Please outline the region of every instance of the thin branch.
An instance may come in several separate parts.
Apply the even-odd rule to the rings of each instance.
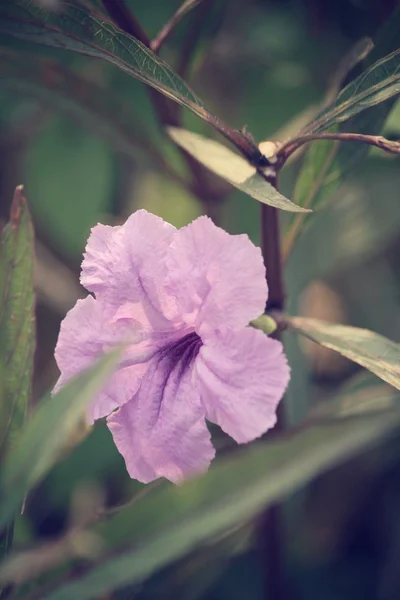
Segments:
[[[343,142],[357,142],[364,143],[375,146],[387,152],[394,154],[400,154],[400,142],[388,140],[382,136],[367,135],[354,133],[323,133],[321,134],[311,134],[298,137],[291,140],[284,144],[279,150],[276,155],[279,163],[284,163],[289,157],[292,154],[303,145],[313,141],[324,140],[331,140]]]
[[[185,0],[168,22],[165,24],[155,38],[151,41],[150,46],[154,53],[158,53],[161,47],[179,22],[186,14],[200,4],[204,0]]]

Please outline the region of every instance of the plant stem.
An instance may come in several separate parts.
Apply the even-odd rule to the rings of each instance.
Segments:
[[[359,133],[323,133],[319,134],[310,134],[294,138],[283,145],[276,154],[277,160],[285,162],[289,157],[292,154],[303,145],[313,141],[330,140],[345,142],[355,142],[364,143],[375,146],[387,152],[395,154],[400,154],[400,142],[388,140],[382,136],[358,134]]]
[[[265,264],[269,290],[268,300],[266,308],[268,311],[273,310],[282,310],[284,303],[284,290],[282,274],[281,257],[279,229],[278,210],[270,205],[261,204],[261,245]]]
[[[179,22],[189,11],[193,9],[204,0],[184,0],[183,4],[176,11],[171,18],[161,29],[155,38],[151,42],[150,46],[154,53],[158,53],[161,47]]]
[[[285,298],[282,267],[279,224],[278,209],[269,205],[261,204],[260,220],[261,222],[261,248],[265,266],[269,290],[266,311],[282,311],[284,307],[284,302]],[[272,176],[266,177],[267,181],[278,190],[278,172]]]
[[[262,568],[265,573],[265,597],[269,600],[283,600],[287,599],[287,593],[284,575],[284,554],[281,507],[278,503],[269,507],[262,516],[260,522],[260,537]],[[266,269],[269,291],[266,310],[271,311],[275,310],[282,311],[284,304],[284,290],[281,255],[279,228],[278,209],[261,203],[261,247]],[[284,430],[283,400],[282,399],[277,415],[277,423],[271,435],[278,434]],[[277,176],[268,181],[277,188]],[[278,329],[272,336],[279,340],[280,333]]]

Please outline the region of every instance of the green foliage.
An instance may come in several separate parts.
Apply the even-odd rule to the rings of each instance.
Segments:
[[[182,79],[161,59],[139,41],[118,29],[110,22],[90,14],[84,7],[72,2],[63,1],[58,11],[42,8],[28,0],[18,0],[12,3],[4,4],[0,7],[1,27],[0,31],[4,34],[47,46],[64,49],[105,60],[130,74],[203,117],[202,103]]]
[[[12,452],[8,452],[3,462],[0,480],[0,528],[8,521],[28,491],[41,480],[50,469],[60,458],[65,451],[73,446],[72,438],[84,417],[87,406],[115,368],[120,352],[114,351],[102,359],[94,366],[72,381],[53,397],[49,396],[41,401],[25,428],[21,432],[17,443],[13,448]]]
[[[396,265],[385,247],[395,245],[398,228],[396,161],[375,155],[327,210],[315,217],[316,227],[301,239],[284,272],[289,313],[313,315],[314,305],[301,302],[303,288],[320,277],[343,302],[338,319],[369,327],[368,331],[300,317],[290,319],[290,328],[371,370],[346,384],[351,365],[326,376],[316,359],[294,347],[300,336],[283,334],[293,376],[284,407],[290,423],[302,421],[301,428],[269,434],[266,439],[238,450],[216,427],[210,427],[218,457],[206,475],[176,487],[161,481],[147,487],[130,480],[105,423],[98,424],[80,445],[78,429],[89,402],[116,364],[113,355],[55,395],[41,400],[30,422],[22,429],[16,412],[12,449],[4,454],[0,475],[0,556],[11,555],[0,567],[0,585],[13,585],[12,598],[59,600],[101,598],[112,592],[115,600],[177,597],[181,600],[266,597],[265,578],[270,578],[265,547],[271,531],[259,515],[278,502],[285,503],[285,524],[290,542],[285,549],[284,577],[292,582],[295,594],[310,600],[328,597],[331,591],[328,576],[314,589],[315,576],[306,569],[332,565],[332,581],[347,580],[347,589],[332,588],[333,600],[358,600],[366,580],[376,597],[376,584],[364,558],[357,576],[340,569],[339,558],[348,551],[344,541],[332,542],[342,525],[331,505],[347,505],[344,525],[387,521],[392,531],[383,532],[395,549],[395,520],[373,502],[372,515],[350,495],[346,469],[352,481],[365,471],[370,456],[382,478],[388,463],[393,470],[399,455],[395,435],[400,431],[399,394],[399,345],[370,331],[374,328],[396,339],[399,333],[395,315],[398,287]],[[303,35],[309,26],[298,10],[305,3],[268,3],[268,11],[256,0],[242,10],[239,3],[203,3],[170,37],[162,52],[172,67],[110,21],[100,0],[58,1],[58,11],[39,1],[9,0],[0,3],[1,31],[8,48],[0,50],[0,144],[8,156],[18,144],[18,178],[22,168],[38,233],[53,262],[39,265],[54,287],[66,271],[76,285],[78,262],[89,228],[98,221],[118,222],[142,206],[180,227],[207,209],[222,227],[260,239],[259,207],[244,195],[296,215],[281,214],[288,224],[285,254],[305,227],[305,211],[322,208],[354,163],[367,153],[368,146],[319,141],[309,145],[298,178],[290,163],[279,175],[279,192],[263,178],[250,134],[227,127],[208,112],[180,75],[199,89],[214,111],[233,123],[248,123],[261,139],[315,100],[322,81],[343,51],[343,36],[321,23],[322,37]],[[362,72],[351,73],[350,82],[304,131],[379,133],[398,93],[399,13],[380,34]],[[34,296],[24,298],[28,309],[23,313],[20,285],[27,280],[32,291],[33,240],[28,225],[22,235],[21,227],[3,231],[16,236],[19,256],[3,262],[9,289],[17,289],[1,307],[16,314],[22,325],[18,332],[14,318],[0,320],[1,335],[18,336],[18,359],[9,370],[0,360],[0,410],[11,408],[1,383],[24,386],[16,405],[21,414],[31,390],[22,359],[32,360],[33,343],[28,343]],[[52,385],[56,376],[52,356],[62,310],[56,316],[39,293],[39,353],[33,396]],[[199,1],[173,2],[126,1],[126,6],[154,40],[172,14],[180,17]],[[331,483],[332,473],[345,474],[331,495],[314,510],[302,503],[325,478]],[[144,83],[192,112],[182,113],[171,102],[173,119],[157,114],[162,96],[147,98]],[[92,485],[101,498],[87,520],[79,519],[79,500]],[[203,131],[208,123],[229,139],[244,156],[187,129]],[[263,315],[250,324],[268,334],[280,335],[279,317]],[[230,187],[214,181],[188,154],[240,191],[227,198]],[[372,488],[381,490],[387,502],[386,481],[376,481],[358,495],[368,499]],[[16,544],[12,553],[13,519],[28,492],[25,514],[15,520]],[[313,591],[304,593],[294,574],[297,569]],[[298,523],[307,529],[307,541],[299,540]],[[7,162],[0,175],[15,177]],[[0,413],[0,438],[8,421]],[[230,562],[224,587],[220,571]],[[164,135],[169,124],[178,123],[167,132],[182,152]],[[396,136],[400,128],[395,118],[391,126]],[[286,197],[295,183],[293,203]],[[387,478],[393,486],[396,478],[391,472]],[[350,579],[359,586],[354,594]],[[394,387],[378,381],[373,373]],[[395,515],[399,494],[393,501]]]
[[[306,128],[305,133],[317,133],[325,131],[335,124],[345,121],[359,113],[391,98],[400,92],[400,49],[378,61],[364,71],[340,92],[333,104],[322,111]]]
[[[210,170],[250,196],[263,203],[284,210],[295,212],[307,212],[304,208],[297,206],[281,194],[241,156],[215,141],[183,129],[168,127],[168,135],[181,147],[193,156]]]
[[[361,451],[400,426],[400,413],[398,409],[364,415],[357,418],[339,418],[313,423],[285,439],[268,442],[218,462],[208,474],[179,488],[170,485],[151,492],[97,527],[95,531],[102,539],[109,552],[127,546],[128,548],[95,566],[85,574],[49,593],[41,595],[45,600],[89,600],[123,585],[143,580],[156,570],[184,555],[207,540],[229,528],[252,518],[266,506],[304,484],[317,474]],[[135,545],[128,547],[133,540]]]
[[[375,47],[367,57],[366,62],[367,67],[362,74],[352,80],[339,95],[331,107],[326,109],[304,129],[305,133],[328,129],[332,132],[346,132],[369,134],[379,134],[395,100],[392,96],[398,93],[398,76],[399,54],[397,50],[400,42],[399,32],[400,10],[396,10],[389,24],[385,24],[377,35]],[[311,145],[305,156],[301,170],[296,181],[293,197],[295,204],[314,209],[319,208],[330,198],[332,193],[339,185],[346,175],[367,153],[370,147],[366,144],[320,141]],[[285,255],[289,253],[299,233],[305,230],[311,219],[304,220],[302,216],[292,218],[287,228],[285,243]]]
[[[319,404],[312,411],[312,416],[317,419],[328,418],[340,418],[360,415],[377,411],[384,411],[390,409],[397,409],[399,398],[398,390],[389,385],[384,384],[376,380],[372,372],[366,371],[362,371],[349,379],[348,383],[343,385],[340,390],[333,399]]]
[[[290,317],[287,322],[293,329],[325,347],[335,351],[366,368],[385,381],[400,390],[400,345],[378,334],[368,330],[348,326],[338,325],[318,320],[298,317]]]
[[[15,441],[20,433],[27,414],[31,391],[34,349],[35,345],[33,272],[34,268],[34,239],[33,228],[28,205],[23,193],[23,189],[21,185],[15,189],[9,221],[0,234],[0,458],[4,455],[5,449],[13,450]],[[14,524],[12,520],[3,529],[0,525],[0,559],[4,558],[12,549]]]
[[[88,12],[85,7],[67,0],[63,0],[56,11],[38,6],[29,0],[16,0],[18,1],[0,6],[0,31],[7,36],[53,48],[72,51],[76,53],[102,59],[112,64],[186,108],[221,131],[225,131],[225,126],[205,109],[202,102],[178,74],[173,71],[167,64],[137,39],[117,28],[110,22]],[[238,131],[236,137],[244,139]]]
[[[32,223],[27,202],[23,194],[23,189],[21,186],[16,189],[11,207],[10,220],[1,233],[0,240],[0,356],[1,363],[0,396],[0,448],[5,442],[11,447],[24,422],[27,412],[30,395],[33,366],[33,355],[35,346],[33,273],[34,265],[34,240]]]

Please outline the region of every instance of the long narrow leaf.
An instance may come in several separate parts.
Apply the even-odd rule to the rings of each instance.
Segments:
[[[116,350],[103,358],[93,367],[75,379],[67,385],[54,397],[48,397],[41,401],[38,407],[21,433],[13,451],[8,453],[5,457],[0,478],[0,528],[8,521],[26,493],[39,482],[60,457],[85,414],[85,410],[88,404],[110,375],[116,365],[120,352]]]
[[[11,208],[10,220],[1,233],[0,238],[0,360],[1,364],[0,397],[0,446],[6,441],[10,447],[23,424],[27,411],[31,388],[35,340],[34,323],[34,295],[33,272],[34,268],[33,235],[33,227],[26,199],[23,194],[23,189],[20,185],[15,192]]]
[[[33,279],[34,263],[34,232],[27,202],[23,194],[23,189],[20,185],[15,191],[11,209],[10,220],[0,234],[0,457],[7,447],[12,450],[15,438],[21,430],[27,413],[31,390],[35,341],[34,314],[34,283]],[[11,520],[0,534],[0,560],[7,556],[12,547],[14,524]]]
[[[359,113],[391,98],[400,93],[400,50],[397,50],[373,64],[341,91],[334,103],[323,111],[306,129],[306,133],[318,133],[324,131],[337,123],[342,122]]]
[[[69,50],[108,61],[183,105],[193,110],[198,106],[202,106],[201,102],[185,82],[164,62],[139,41],[119,30],[110,22],[94,16],[77,3],[63,1],[56,10],[41,8],[39,4],[28,0],[7,1],[1,3],[0,14],[1,20],[0,31],[6,35],[52,47]]]
[[[344,143],[323,141],[311,144],[305,155],[302,168],[297,179],[293,195],[293,199],[296,204],[313,209],[321,207],[328,199],[344,178],[359,161],[366,156],[370,147],[366,144],[356,143]],[[366,59],[366,72],[372,77],[370,68],[375,65],[382,65],[380,61],[388,59],[393,70],[397,69],[400,60],[397,54],[400,43],[400,10],[399,8],[377,34],[375,46]],[[368,134],[379,134],[385,121],[397,98],[393,96],[384,102],[373,104],[365,110],[357,111],[343,123],[338,122],[329,128],[331,132],[341,132],[345,131]],[[289,220],[285,234],[284,253],[288,255],[298,235],[306,230],[305,226],[311,223],[313,217],[308,217],[305,222],[304,215],[297,215]],[[341,94],[355,92],[351,85],[357,80],[362,86],[361,93],[366,91],[365,82],[361,74],[345,88]],[[317,117],[301,133],[311,132],[317,129]],[[384,79],[386,73],[377,67],[374,74]],[[391,72],[388,77],[397,77],[397,73]],[[343,101],[347,97],[340,95]]]
[[[184,81],[161,59],[138,40],[115,27],[111,22],[89,13],[82,5],[66,0],[61,1],[55,10],[47,9],[30,0],[7,0],[0,4],[0,33],[30,42],[59,49],[63,49],[105,60],[160,92],[193,112],[199,117],[219,128],[219,121],[204,108],[202,102]]]
[[[253,517],[266,506],[303,485],[320,472],[354,455],[394,430],[400,426],[400,411],[396,410],[355,418],[334,420],[309,426],[288,438],[270,442],[237,454],[216,464],[206,476],[177,488],[170,486],[154,491],[98,528],[97,533],[104,536],[104,542],[115,547],[134,543],[134,547],[127,550],[94,567],[81,577],[66,583],[48,594],[44,593],[41,597],[45,600],[88,600],[106,594],[123,585],[143,580],[152,573],[191,551],[212,536],[230,527]]]
[[[364,367],[391,385],[400,390],[400,345],[374,332],[359,328],[334,324],[314,319],[299,317],[288,317],[287,322],[291,328],[304,335],[320,345],[335,351]]]

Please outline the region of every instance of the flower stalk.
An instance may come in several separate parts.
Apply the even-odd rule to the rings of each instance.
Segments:
[[[281,507],[278,503],[270,506],[261,517],[260,526],[260,538],[262,569],[265,574],[265,599],[286,600],[287,594],[284,572],[284,560],[283,533]],[[285,298],[281,254],[278,208],[261,204],[260,214],[261,228],[261,247],[268,281],[269,293],[265,311],[283,311]],[[278,434],[284,430],[284,398],[277,410],[277,422],[273,431]],[[278,174],[268,179],[274,187],[278,188]],[[270,336],[279,340],[281,331],[277,330]]]

